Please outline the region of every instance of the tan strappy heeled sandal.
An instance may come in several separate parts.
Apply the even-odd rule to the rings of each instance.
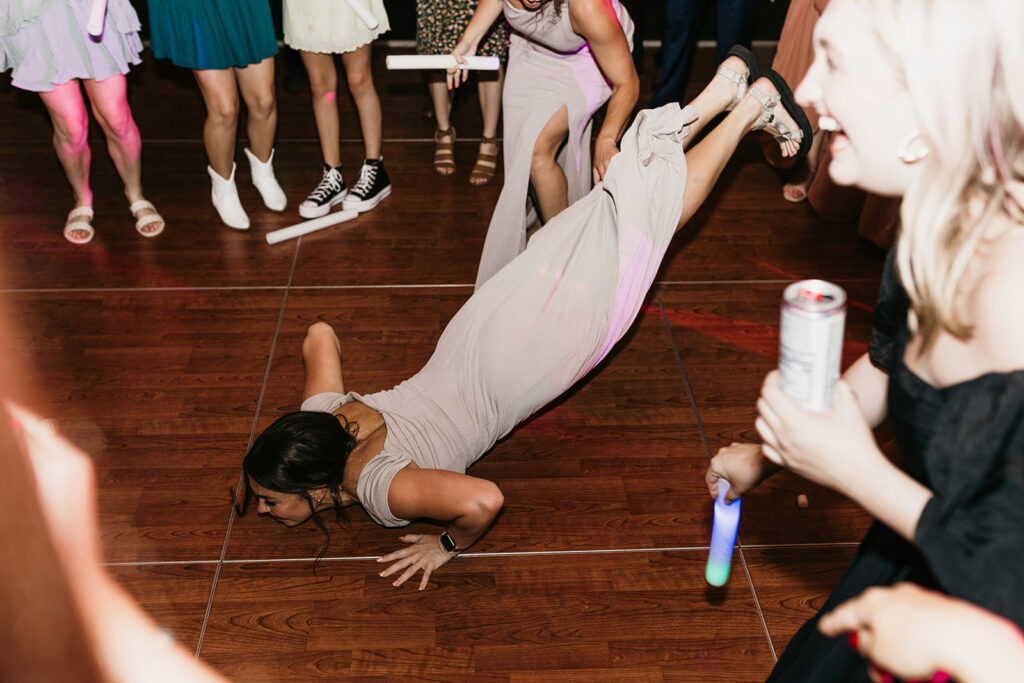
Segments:
[[[443,176],[449,176],[453,174],[456,168],[454,157],[454,145],[456,138],[455,126],[451,126],[445,130],[437,129],[434,135],[435,147],[433,164],[436,172]],[[447,142],[442,139],[446,137],[450,139]]]
[[[482,145],[493,145],[497,148],[494,153],[487,153],[480,149],[474,166],[470,174],[469,183],[475,186],[482,186],[488,184],[494,179],[496,171],[499,149],[498,150],[499,140],[496,136],[494,137],[482,137],[480,143],[482,149]]]

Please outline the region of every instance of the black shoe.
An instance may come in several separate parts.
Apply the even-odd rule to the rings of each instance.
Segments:
[[[343,203],[343,209],[361,212],[368,211],[373,208],[382,200],[391,194],[391,188],[389,179],[381,159],[367,159],[361,169],[359,179]]]
[[[314,218],[326,215],[335,206],[344,201],[348,193],[340,168],[331,168],[325,164],[320,182],[308,196],[299,206],[299,214],[304,218]]]

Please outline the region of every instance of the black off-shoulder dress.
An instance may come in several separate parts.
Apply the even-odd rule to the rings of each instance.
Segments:
[[[869,587],[911,581],[980,605],[1024,627],[1024,371],[989,373],[943,389],[936,389],[911,372],[902,359],[909,336],[906,324],[909,299],[899,282],[890,253],[874,315],[870,360],[889,374],[888,415],[909,474],[934,492],[923,511],[912,544],[878,521],[869,530],[854,559],[821,611],[801,627],[781,656],[768,683],[870,682],[864,659],[848,647],[844,639],[825,638],[817,629],[818,617]]]

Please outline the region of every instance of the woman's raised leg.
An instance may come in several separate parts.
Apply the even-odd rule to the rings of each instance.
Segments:
[[[686,152],[687,171],[683,207],[676,230],[683,226],[702,205],[743,137],[754,129],[763,111],[761,103],[748,92],[724,119],[700,141]],[[700,116],[691,129],[690,137],[694,136],[707,122],[726,109],[735,92],[733,83],[716,76],[692,104],[699,107]],[[761,78],[755,84],[763,93],[772,94],[777,91],[769,78]],[[792,120],[780,102],[773,110],[775,115]]]

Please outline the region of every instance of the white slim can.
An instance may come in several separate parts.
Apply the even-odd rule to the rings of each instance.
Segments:
[[[806,409],[823,412],[830,408],[836,383],[839,378],[846,309],[846,293],[840,286],[821,280],[803,280],[791,284],[784,291],[781,307],[780,349],[779,366],[783,390],[793,400]]]

